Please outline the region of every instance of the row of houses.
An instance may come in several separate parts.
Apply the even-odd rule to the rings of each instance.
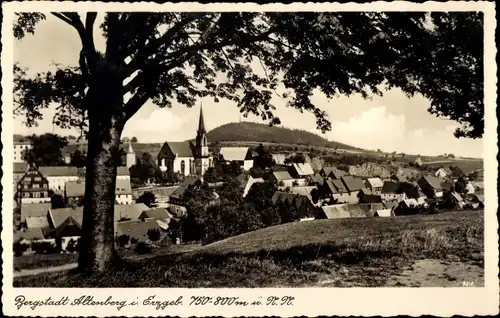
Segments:
[[[28,244],[37,241],[51,241],[55,243],[59,249],[65,250],[70,240],[78,240],[81,235],[81,227],[83,219],[83,207],[75,207],[55,209],[51,209],[50,204],[46,203],[39,203],[35,204],[27,204],[25,209],[22,209],[22,221],[25,225],[22,230],[14,232],[14,241]],[[162,234],[160,241],[166,238],[169,229],[169,225],[173,217],[165,208],[156,208],[150,209],[144,204],[140,204],[115,205],[114,209],[115,231],[115,237],[126,235],[131,239],[134,239],[139,242],[148,240],[148,232],[152,229],[157,230]]]
[[[47,167],[38,167],[31,165],[20,163],[14,164],[15,169],[15,201],[18,206],[22,203],[36,203],[51,202],[49,192],[63,196],[66,200],[81,201],[84,195],[85,189],[85,168],[79,168],[67,166]],[[118,167],[118,172],[116,182],[116,200],[118,204],[128,204],[132,203],[132,192],[130,182],[130,176],[127,167]]]
[[[286,181],[287,183],[282,182],[278,192],[273,196],[273,202],[282,201],[295,204],[301,215],[306,215],[310,218],[313,214],[314,207],[319,208],[316,212],[316,218],[326,218],[354,216],[375,217],[383,217],[407,214],[409,209],[416,207],[427,207],[430,199],[437,200],[444,199],[443,195],[452,200],[459,209],[467,205],[477,209],[484,204],[481,188],[473,182],[467,182],[466,191],[466,198],[453,191],[453,181],[447,180],[430,175],[422,175],[416,182],[402,181],[393,178],[383,180],[378,177],[361,178],[352,176],[334,167],[325,167],[316,173],[303,167],[309,164],[289,164],[289,170],[273,172],[275,182]],[[246,181],[244,195],[248,194],[248,190],[255,182],[265,182],[260,178],[254,178],[248,176],[241,181]],[[314,191],[316,198],[312,199]]]

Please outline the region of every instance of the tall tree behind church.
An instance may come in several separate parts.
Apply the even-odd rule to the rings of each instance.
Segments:
[[[61,166],[66,165],[62,153],[63,148],[69,144],[66,138],[53,133],[46,133],[41,135],[32,135],[28,137],[32,145],[32,148],[26,151],[23,155],[24,160],[37,166]]]

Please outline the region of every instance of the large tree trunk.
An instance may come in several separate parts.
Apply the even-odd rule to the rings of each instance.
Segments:
[[[114,241],[114,211],[117,168],[121,161],[120,154],[120,139],[124,124],[119,110],[123,107],[121,94],[118,89],[120,85],[109,85],[112,79],[107,80],[108,85],[99,87],[95,90],[96,94],[88,92],[88,102],[94,105],[92,113],[89,112],[88,153],[87,151],[86,180],[82,228],[81,247],[78,261],[79,270],[89,273],[105,272],[114,265],[117,257]]]
[[[108,136],[103,136],[102,132],[95,133],[90,131],[88,147],[88,158],[86,170],[86,179],[81,244],[81,248],[79,256],[79,269],[88,273],[103,272],[113,266],[116,254],[114,246],[114,214],[115,190],[120,141],[121,131],[120,127],[114,127],[111,125]]]

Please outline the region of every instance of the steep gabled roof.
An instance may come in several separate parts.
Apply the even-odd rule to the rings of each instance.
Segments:
[[[391,210],[395,207],[397,206],[397,202],[393,201],[387,201],[383,202],[384,206],[388,209],[392,209]]]
[[[124,205],[118,204],[114,206],[114,221],[117,222],[121,219],[126,218],[128,218],[132,220],[137,220],[143,212],[148,210],[151,209],[144,204],[142,203],[133,203],[135,204],[130,204]]]
[[[316,183],[320,185],[323,185],[325,181],[324,182],[324,178],[320,175],[316,173],[316,174],[313,175],[309,177],[310,181],[314,183]]]
[[[28,165],[26,162],[17,162],[13,163],[13,173],[25,173],[27,170],[29,166]]]
[[[172,198],[178,199],[182,199],[185,192],[189,187],[189,186],[194,184],[200,179],[196,177],[187,177],[183,182],[170,196]]]
[[[274,171],[273,174],[275,178],[279,181],[289,180],[293,179],[288,172],[289,171]]]
[[[67,181],[65,184],[66,192],[66,196],[69,197],[83,197],[85,193],[85,182],[81,180],[78,180],[74,181]]]
[[[383,181],[379,178],[368,178],[367,181],[372,188],[374,188],[383,187]]]
[[[21,221],[23,222],[25,221],[27,217],[46,217],[51,207],[51,202],[46,202],[48,203],[22,203],[21,206]]]
[[[399,183],[394,181],[385,181],[383,185],[381,193],[384,194],[391,194],[402,193],[402,190]]]
[[[142,212],[141,217],[142,218],[154,218],[157,220],[167,220],[173,218],[173,216],[164,208],[155,208]]]
[[[83,207],[77,207],[73,208],[69,207],[71,208],[66,208],[54,209],[50,210],[49,217],[51,221],[54,228],[58,228],[64,221],[70,217],[72,217],[74,221],[80,224],[82,224],[83,216]]]
[[[125,166],[121,166],[117,167],[117,176],[128,176],[130,175],[129,168],[128,168]]]
[[[338,218],[361,217],[365,217],[369,216],[365,210],[357,204],[335,204],[337,205],[322,206],[321,208],[323,212],[328,219]]]
[[[310,202],[308,197],[298,194],[276,191],[273,196],[272,199],[273,204],[278,204],[276,203],[280,202],[284,203],[286,201],[290,204],[295,203],[295,205],[298,209],[303,203]]]
[[[345,176],[341,178],[342,182],[345,184],[347,190],[350,192],[358,191],[364,188],[364,185],[362,179],[357,178],[350,176]]]
[[[132,194],[132,191],[130,181],[129,179],[117,179],[116,182],[115,191],[115,195],[128,195]]]
[[[59,237],[64,230],[69,226],[75,226],[79,232],[80,230],[81,232],[82,224],[81,226],[82,220],[77,220],[72,216],[68,216],[55,230],[55,237]]]
[[[443,189],[442,186],[443,181],[440,179],[436,177],[429,175],[421,177],[435,190],[441,190]]]
[[[14,232],[14,242],[17,242],[23,239],[30,241],[33,240],[40,240],[45,238],[42,228],[31,228],[33,229],[28,229],[25,231],[18,231]]]
[[[249,147],[221,147],[220,152],[220,153],[226,161],[241,161],[248,160],[252,159],[251,155],[249,152]]]
[[[248,192],[255,183],[261,183],[265,182],[263,178],[254,178],[250,176],[245,185],[243,193],[243,197],[245,197],[246,196]]]
[[[78,169],[77,167],[69,166],[40,166],[38,169],[43,176],[48,177],[77,177],[79,176]]]
[[[35,228],[46,228],[50,226],[48,221],[47,214],[45,216],[33,217],[27,217],[26,220],[26,225],[28,229]]]
[[[328,179],[325,181],[332,194],[340,193],[342,193],[340,194],[349,192],[341,180],[337,179]]]
[[[292,193],[302,195],[306,197],[310,200],[312,201],[311,191],[317,187],[313,186],[305,186],[303,187],[293,187],[291,190]]]
[[[191,143],[187,141],[178,142],[174,142],[166,141],[161,151],[167,150],[163,148],[169,148],[172,153],[178,157],[194,157],[194,154],[191,145]]]
[[[332,177],[335,179],[339,179],[347,174],[343,171],[335,167],[323,167],[322,170],[324,174],[328,177]]]
[[[299,176],[309,176],[314,174],[314,172],[311,165],[308,163],[293,163],[292,166]]]
[[[464,201],[462,197],[459,193],[455,192],[451,192],[450,194],[459,202],[460,202]]]
[[[116,236],[127,235],[138,240],[139,241],[143,241],[147,240],[148,236],[147,234],[150,229],[156,229],[160,230],[160,226],[158,224],[157,220],[147,220],[143,221],[139,220],[133,220],[129,221],[118,222],[116,225]]]

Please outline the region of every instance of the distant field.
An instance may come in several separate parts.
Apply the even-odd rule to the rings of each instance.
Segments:
[[[264,146],[268,147],[281,149],[282,152],[292,152],[296,150],[300,152],[307,152],[312,148],[321,151],[333,152],[335,148],[303,145],[266,142],[240,141],[220,141],[218,146],[247,147],[255,147],[262,143]],[[432,162],[438,162],[431,165],[436,167],[441,166],[447,166],[454,165],[458,166],[467,173],[476,170],[484,168],[483,160],[470,158],[466,159],[445,159],[441,157],[433,156],[421,156],[422,160]],[[133,143],[132,146],[139,157],[146,152],[154,156],[155,158],[163,145],[162,143]],[[352,149],[339,149],[336,150],[337,153],[350,153],[354,155],[363,155],[377,157],[385,157],[385,154],[377,152]],[[419,156],[413,155],[406,155],[403,159],[399,154],[396,158],[399,161],[412,162]],[[69,145],[64,148],[63,153],[71,153],[77,149],[78,145]],[[121,146],[126,152],[128,149],[128,144],[124,144]],[[85,143],[80,147],[86,147]],[[440,161],[446,161],[443,163],[439,163]]]
[[[15,287],[220,287],[248,287],[327,286],[344,287],[361,286],[365,287],[388,286],[459,286],[463,280],[473,279],[477,287],[484,284],[483,276],[484,226],[484,211],[462,211],[425,216],[415,216],[388,218],[372,218],[325,220],[291,223],[244,234],[205,246],[183,254],[155,256],[132,262],[127,269],[114,270],[108,273],[88,277],[75,273],[52,273],[14,279]]]
[[[146,152],[150,153],[154,158],[157,155],[164,143],[131,143],[134,150],[139,156]],[[86,151],[87,145],[86,143],[79,144],[81,145],[73,144],[68,145],[61,151],[65,154],[69,154],[73,152],[79,148]],[[128,143],[126,143],[121,145],[121,147],[124,151],[128,151]]]

